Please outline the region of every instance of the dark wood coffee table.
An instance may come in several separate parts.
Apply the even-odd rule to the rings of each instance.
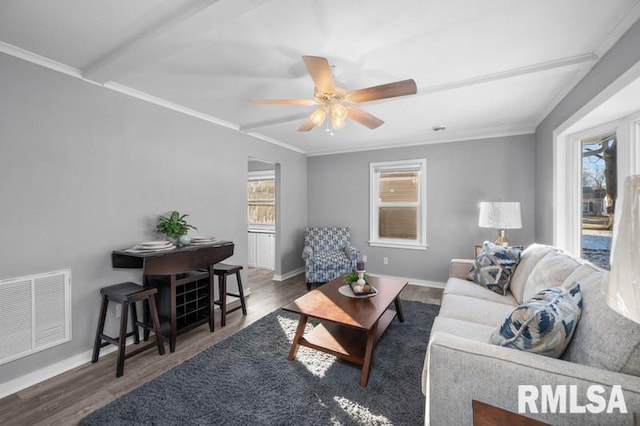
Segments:
[[[304,295],[282,308],[301,316],[288,358],[293,361],[300,345],[331,354],[348,361],[362,366],[360,385],[366,388],[371,368],[372,356],[375,343],[396,316],[402,323],[404,320],[399,295],[408,282],[393,279],[370,277],[369,281],[379,292],[372,298],[352,298],[339,293],[338,289],[345,284],[341,276]],[[309,317],[321,321],[307,336],[303,334]],[[388,309],[393,302],[396,311]]]

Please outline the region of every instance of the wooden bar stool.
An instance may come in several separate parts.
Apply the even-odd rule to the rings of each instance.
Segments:
[[[103,288],[99,291],[103,297],[92,357],[92,363],[97,363],[101,348],[109,344],[114,344],[119,348],[117,360],[116,377],[123,376],[124,360],[157,344],[159,354],[164,355],[165,351],[160,326],[155,296],[157,292],[157,288],[147,288],[132,282],[125,282]],[[104,334],[105,320],[109,301],[120,303],[122,307],[119,337],[114,338]],[[140,343],[138,327],[154,331],[155,341],[126,354],[126,338],[133,335],[135,345]],[[152,325],[138,320],[136,302],[147,301],[152,320]],[[128,313],[129,306],[131,309],[132,331],[127,333]]]
[[[214,275],[218,276],[219,292],[219,300],[213,302],[221,307],[221,325],[223,328],[226,324],[226,314],[241,308],[243,315],[247,315],[246,305],[243,290],[240,271],[244,268],[238,265],[230,265],[222,263],[218,263],[214,265]],[[229,293],[227,290],[227,275],[236,274],[238,289],[238,293]],[[227,311],[227,305],[226,296],[228,295],[240,298],[240,306],[239,306]]]

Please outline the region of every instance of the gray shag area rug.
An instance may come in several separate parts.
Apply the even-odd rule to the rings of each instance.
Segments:
[[[298,321],[298,316],[280,310],[276,311],[93,413],[82,420],[81,425],[406,425],[420,425],[424,423],[424,397],[421,392],[421,373],[432,324],[440,306],[402,300],[405,322],[394,320],[376,345],[368,387],[359,387],[360,367],[305,347],[300,347],[296,359],[290,362],[287,358]]]

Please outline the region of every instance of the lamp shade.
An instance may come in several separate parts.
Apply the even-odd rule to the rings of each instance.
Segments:
[[[480,202],[480,208],[479,221],[478,226],[483,228],[506,229],[518,229],[522,228],[521,211],[519,202]]]
[[[611,256],[611,267],[606,298],[607,303],[613,310],[634,321],[640,323],[640,175],[633,175],[625,178],[623,193],[616,206],[616,216]]]

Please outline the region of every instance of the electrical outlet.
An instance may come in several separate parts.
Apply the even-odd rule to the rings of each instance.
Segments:
[[[367,262],[367,256],[366,254],[362,256],[362,260],[365,262]]]
[[[116,318],[120,318],[122,313],[122,305],[120,304],[116,304],[115,307],[115,316]]]
[[[389,262],[388,257],[383,257],[383,263],[384,265],[388,265]]]

